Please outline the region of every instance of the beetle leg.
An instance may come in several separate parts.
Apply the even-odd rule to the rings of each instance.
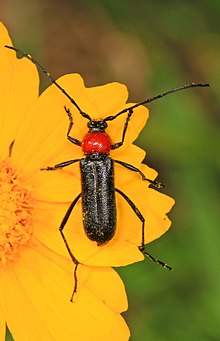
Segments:
[[[76,274],[78,266],[80,263],[73,254],[70,248],[66,238],[64,234],[63,230],[69,218],[71,213],[77,202],[81,196],[81,192],[73,201],[69,207],[60,225],[59,230],[60,232],[66,247],[69,254],[71,258],[75,265],[74,274],[74,280],[75,282],[73,292],[71,297],[71,301],[72,303],[73,299],[75,292],[76,294],[78,281],[77,278],[77,274]]]
[[[123,130],[122,137],[121,141],[112,145],[111,148],[112,149],[116,149],[122,146],[124,142],[125,137],[128,126],[128,124],[133,113],[133,110],[132,109],[128,111],[128,113],[124,126]],[[112,116],[112,120],[116,118],[118,116],[116,115],[114,116]]]
[[[143,180],[147,181],[152,185],[157,188],[164,188],[164,185],[161,183],[154,180],[151,180],[145,177],[144,173],[139,169],[130,164],[126,163],[122,161],[116,160],[113,161],[121,165],[130,170],[137,172],[141,175],[142,179]]]
[[[70,121],[67,133],[67,136],[68,140],[78,146],[81,146],[81,142],[77,139],[72,137],[69,135],[73,125],[73,120],[72,115],[70,109],[68,109],[65,105],[64,108],[69,118],[69,123]]]
[[[139,210],[131,200],[125,193],[120,190],[116,188],[115,187],[115,191],[119,193],[127,202],[130,206],[134,212],[138,217],[142,223],[142,237],[141,246],[138,248],[144,248],[145,243],[144,239],[145,229],[145,219]]]
[[[71,160],[67,161],[57,164],[56,165],[51,167],[49,166],[45,168],[41,168],[40,170],[54,170],[68,166],[71,164],[76,163],[74,162],[78,162],[82,159],[74,159],[76,160]]]
[[[139,250],[150,259],[158,264],[163,267],[167,268],[168,270],[172,270],[172,268],[162,261],[159,260],[151,255],[147,252],[145,250],[145,242],[144,238],[145,230],[145,219],[139,210],[136,206],[127,195],[120,190],[116,188],[115,189],[116,193],[117,192],[124,198],[141,221],[142,223],[142,239],[141,246],[139,246]]]

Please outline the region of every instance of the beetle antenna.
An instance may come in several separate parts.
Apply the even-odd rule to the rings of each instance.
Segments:
[[[45,70],[40,64],[29,55],[20,50],[16,48],[11,46],[5,45],[6,48],[13,50],[29,60],[38,67],[41,72],[48,78],[49,78],[52,83],[56,85],[71,102],[78,110],[81,115],[85,118],[91,121],[91,119],[89,115],[87,113],[83,112],[79,106],[71,96],[62,88],[50,74],[50,73]]]
[[[104,119],[104,121],[111,121],[113,120],[120,115],[129,111],[132,112],[133,110],[134,109],[142,105],[146,104],[163,97],[176,92],[190,88],[199,87],[208,87],[211,85],[207,83],[192,83],[176,88],[174,88],[156,96],[150,98],[125,109],[124,109],[115,115],[109,116]]]

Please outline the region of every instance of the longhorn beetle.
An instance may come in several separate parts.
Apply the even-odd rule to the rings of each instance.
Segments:
[[[86,234],[89,239],[96,242],[98,246],[105,244],[113,238],[116,228],[116,211],[115,192],[121,195],[127,202],[142,223],[141,244],[138,249],[145,255],[160,265],[172,271],[172,268],[165,263],[155,258],[145,251],[145,219],[139,210],[127,195],[114,186],[114,162],[132,171],[137,172],[141,176],[142,180],[147,181],[156,188],[160,188],[164,187],[161,183],[146,178],[142,171],[130,164],[118,160],[114,160],[109,156],[110,151],[119,148],[123,145],[130,119],[136,108],[172,93],[189,88],[210,86],[207,84],[199,84],[193,83],[169,90],[159,95],[150,98],[124,109],[116,114],[106,117],[101,120],[93,120],[88,113],[83,112],[79,106],[75,101],[55,80],[40,64],[27,54],[16,48],[9,46],[4,46],[17,52],[28,59],[38,67],[42,73],[46,75],[63,93],[78,110],[81,116],[88,120],[87,126],[89,130],[82,141],[70,136],[70,134],[73,124],[73,119],[70,110],[65,106],[65,110],[69,118],[69,126],[67,132],[67,139],[74,144],[81,147],[85,157],[81,159],[75,159],[59,163],[52,167],[43,168],[40,170],[53,170],[65,167],[78,162],[80,165],[82,192],[78,194],[69,207],[60,225],[59,230],[69,254],[75,265],[74,274],[75,283],[71,299],[72,302],[73,297],[77,290],[77,268],[80,263],[73,254],[68,243],[63,231],[73,209],[80,198],[82,199],[83,226]],[[110,138],[105,131],[108,125],[107,122],[112,121],[126,112],[127,116],[122,133],[121,141],[112,144]]]

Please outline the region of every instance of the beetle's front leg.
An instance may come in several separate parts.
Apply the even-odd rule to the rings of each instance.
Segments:
[[[113,150],[118,148],[122,146],[123,145],[126,133],[127,132],[128,124],[133,113],[133,111],[131,108],[128,112],[128,113],[124,126],[123,130],[122,137],[121,141],[116,143],[111,146],[111,150],[112,148]],[[113,118],[112,119],[116,118],[118,116],[116,115],[111,117]]]
[[[73,125],[73,120],[72,115],[70,109],[68,109],[65,105],[64,108],[69,118],[69,123],[70,121],[67,133],[67,136],[68,140],[78,146],[81,146],[81,142],[77,139],[72,137],[69,135]]]
[[[57,164],[56,165],[51,167],[49,166],[45,168],[41,168],[40,170],[54,170],[68,166],[76,162],[78,162],[82,159],[73,159],[75,160],[71,160],[67,161]]]

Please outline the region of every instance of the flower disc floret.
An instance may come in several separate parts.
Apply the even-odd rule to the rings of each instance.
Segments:
[[[0,162],[0,199],[1,197],[0,206],[0,260],[3,265],[9,260],[13,260],[14,256],[22,245],[26,244],[30,239],[32,234],[31,219],[32,198],[31,197],[30,189],[24,186],[18,177],[15,169],[11,164],[9,159]]]

